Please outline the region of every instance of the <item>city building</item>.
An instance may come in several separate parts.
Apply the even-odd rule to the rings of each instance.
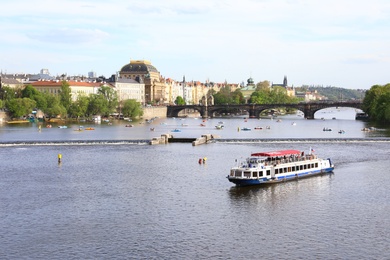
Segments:
[[[181,82],[176,81],[170,78],[165,79],[165,81],[166,86],[165,89],[165,95],[167,98],[167,104],[170,105],[174,105],[177,97],[179,97],[177,96],[183,97],[183,88]]]
[[[306,102],[320,100],[326,100],[327,98],[321,95],[315,90],[314,92],[310,91],[300,92],[296,92],[296,97],[303,99]]]
[[[75,101],[77,100],[78,96],[85,95],[83,96],[88,96],[92,94],[97,94],[98,89],[104,85],[104,83],[96,82],[74,81],[66,81],[69,85],[71,92],[72,100]],[[63,81],[57,80],[41,80],[33,82],[26,84],[32,86],[41,92],[48,93],[55,95],[59,95]]]
[[[246,104],[248,100],[249,100],[252,94],[252,93],[256,91],[256,84],[254,82],[253,78],[250,77],[247,81],[247,85],[241,88],[240,90],[243,95],[244,99]]]
[[[291,97],[294,97],[295,95],[295,91],[294,87],[292,87],[288,86],[287,80],[287,76],[284,76],[283,83],[281,84],[274,84],[273,82],[271,87],[282,87],[286,90],[286,94]]]
[[[108,84],[111,85],[116,92],[118,97],[118,101],[121,102],[125,100],[132,99],[133,99],[140,103],[145,105],[146,100],[145,99],[145,84],[130,78],[126,78],[118,77],[118,75],[114,75],[109,79]]]
[[[2,87],[7,87],[15,89],[18,89],[23,88],[23,83],[13,78],[3,77],[5,76],[0,75],[0,89],[4,88]]]
[[[162,104],[166,104],[168,101],[168,97],[165,96],[166,93],[165,88],[166,87],[165,80],[161,76],[159,71],[152,65],[150,61],[144,60],[130,60],[130,63],[123,66],[119,72],[119,76],[122,78],[132,79],[140,83],[145,84],[145,99],[146,103],[150,103],[159,105]]]

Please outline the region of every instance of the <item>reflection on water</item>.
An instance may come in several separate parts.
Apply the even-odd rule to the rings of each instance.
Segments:
[[[13,125],[8,125],[4,123],[0,125],[0,142],[7,141],[55,141],[66,140],[70,141],[91,140],[149,140],[162,134],[171,134],[175,137],[199,137],[204,134],[212,134],[224,139],[261,139],[284,138],[354,138],[377,137],[390,137],[390,128],[382,128],[378,131],[367,132],[361,131],[363,128],[373,126],[370,123],[354,120],[355,110],[351,109],[343,109],[341,108],[330,113],[325,110],[318,111],[314,116],[318,119],[312,120],[307,120],[297,115],[289,115],[277,118],[281,120],[260,119],[228,118],[216,118],[205,120],[198,118],[159,118],[148,123],[144,121],[133,122],[134,127],[125,127],[128,122],[122,121],[114,121],[111,126],[106,123],[96,124],[87,123],[74,124],[69,124],[67,129],[58,128],[54,123],[52,128],[43,128],[38,132],[38,124]],[[96,130],[88,131],[73,131],[79,129],[80,124],[85,128],[92,127]],[[329,119],[321,120],[322,115],[337,116],[335,120]],[[220,129],[215,128],[222,120],[224,127]],[[329,128],[333,131],[324,132],[323,128]],[[252,131],[238,131],[244,128],[248,128]],[[181,132],[172,132],[173,129],[179,129]],[[338,134],[341,129],[344,134]],[[155,131],[149,131],[152,127]]]
[[[197,259],[316,259],[386,259],[390,239],[387,231],[390,227],[388,194],[390,161],[389,138],[377,140],[335,140],[328,142],[307,138],[308,134],[301,129],[298,140],[279,142],[277,134],[265,142],[253,141],[242,136],[249,134],[231,130],[240,138],[194,147],[190,144],[149,145],[117,141],[113,143],[98,140],[109,140],[104,132],[112,129],[103,125],[100,131],[98,127],[86,146],[55,134],[64,129],[50,129],[40,137],[57,140],[57,144],[37,145],[1,146],[0,196],[1,258],[8,259]],[[335,173],[262,187],[235,187],[225,178],[236,159],[254,152],[288,149],[308,150],[313,147],[320,158],[331,158],[335,164]],[[292,128],[306,123],[311,132],[322,128],[322,121],[303,120],[293,127],[287,119],[273,125],[283,130],[286,137]],[[143,139],[147,139],[140,129],[131,133],[124,127],[117,126],[112,134],[114,140],[137,140],[133,135],[123,136],[138,131]],[[26,134],[1,128],[0,137],[23,139]],[[224,120],[231,127],[246,123],[239,119]],[[191,135],[202,133],[189,123]],[[359,127],[363,123],[349,120],[351,127]],[[207,164],[199,164],[197,159],[207,157]],[[63,163],[58,165],[57,156],[61,152]],[[264,120],[249,121],[245,122],[255,125]],[[219,133],[230,133],[227,127]],[[170,129],[168,124],[161,132]],[[191,123],[197,119],[186,119]],[[216,122],[209,120],[210,126]]]
[[[300,194],[304,197],[314,191],[323,190],[329,188],[330,183],[332,179],[334,173],[328,173],[326,174],[317,176],[314,178],[306,178],[277,184],[277,185],[272,184],[263,186],[241,187],[232,186],[229,191],[230,200],[233,204],[237,203],[239,204],[244,203],[248,203],[253,205],[250,206],[256,206],[254,204],[261,204],[264,206],[265,203],[271,203],[272,206],[276,202],[288,202],[288,198],[293,194]]]

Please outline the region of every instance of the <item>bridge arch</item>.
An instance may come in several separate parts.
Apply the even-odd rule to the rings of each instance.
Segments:
[[[175,106],[168,106],[167,109],[167,117],[178,117],[180,112],[186,109],[190,109],[198,111],[203,118],[203,115],[204,111],[202,110],[202,106],[190,105],[177,105]]]
[[[268,109],[279,108],[281,107],[292,108],[302,111],[304,113],[304,117],[308,119],[314,119],[314,113],[322,109],[334,107],[347,107],[361,109],[362,111],[362,101],[333,102],[327,102],[320,101],[316,102],[302,102],[294,104],[251,104],[229,105],[230,104],[220,105],[207,106],[197,105],[187,105],[167,106],[167,117],[178,117],[179,112],[187,108],[192,109],[198,111],[202,117],[213,117],[216,112],[227,111],[247,111],[250,117],[254,117],[258,118],[261,112]]]

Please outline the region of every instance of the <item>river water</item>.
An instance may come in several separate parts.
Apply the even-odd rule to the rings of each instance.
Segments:
[[[0,259],[388,259],[390,240],[390,206],[388,191],[390,185],[389,128],[366,133],[360,130],[368,124],[341,117],[350,111],[335,111],[336,119],[303,120],[298,116],[283,117],[279,123],[274,120],[214,119],[204,122],[205,127],[200,127],[201,119],[157,119],[150,124],[134,122],[134,127],[126,127],[121,123],[94,125],[93,131],[73,131],[79,126],[73,125],[71,129],[43,128],[40,133],[36,125],[18,126],[0,125],[0,230]],[[225,178],[236,159],[244,158],[253,152],[287,149],[309,151],[311,147],[319,157],[332,158],[336,167],[333,174],[294,181],[266,187],[236,187]],[[173,136],[194,137],[207,133],[221,136],[215,143],[193,147],[187,143],[149,146],[147,140],[175,128],[183,130]],[[238,127],[270,126],[269,130],[238,131]],[[215,125],[224,120],[225,128],[217,131]],[[206,164],[198,164],[198,159],[207,157]],[[62,164],[57,163],[57,154],[62,154]],[[323,127],[333,128],[328,132],[322,131]],[[345,130],[344,134],[337,133],[341,129]]]

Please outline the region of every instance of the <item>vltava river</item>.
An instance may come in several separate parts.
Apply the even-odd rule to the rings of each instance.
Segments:
[[[390,226],[388,193],[390,168],[388,130],[369,132],[360,131],[367,124],[351,120],[305,120],[297,118],[283,118],[281,123],[274,120],[215,119],[205,122],[207,127],[198,127],[202,119],[160,119],[150,124],[134,124],[134,128],[127,128],[122,125],[96,125],[93,131],[73,131],[75,127],[68,129],[50,128],[38,132],[36,126],[0,126],[0,168],[0,259],[387,259],[390,241],[389,231]],[[279,184],[274,186],[237,188],[225,178],[236,160],[253,152],[287,149],[309,150],[314,149],[318,156],[332,159],[336,166],[333,174]],[[151,146],[134,140],[146,140],[177,127],[182,129],[179,135],[196,137],[209,132],[221,136],[221,141],[194,147],[187,143]],[[239,126],[271,125],[270,130],[237,131]],[[224,130],[213,130],[218,121],[225,121]],[[332,127],[334,131],[323,133],[322,127]],[[206,164],[198,164],[198,159],[207,157]],[[60,152],[64,160],[58,165],[57,156]],[[337,134],[339,128],[345,129],[345,134]],[[154,125],[155,132],[148,130]]]

